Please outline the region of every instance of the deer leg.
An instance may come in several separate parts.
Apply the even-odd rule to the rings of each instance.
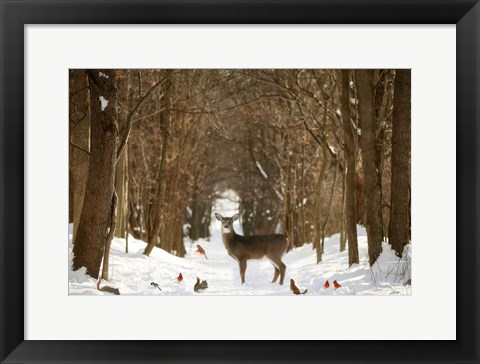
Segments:
[[[280,273],[280,271],[275,265],[274,267],[275,271],[274,272],[274,276],[272,282],[273,283],[275,283],[277,280]]]
[[[276,267],[274,279],[272,283],[275,282],[278,276],[278,272],[280,275],[280,285],[283,285],[286,270],[286,266],[282,261],[280,257],[278,257],[270,255],[268,258],[271,260],[272,264]]]
[[[243,259],[241,260],[239,260],[239,267],[241,279],[242,285],[245,283],[245,274],[247,266],[247,261]]]
[[[284,280],[286,271],[286,265],[280,260],[279,264],[280,276],[280,285],[283,285]]]

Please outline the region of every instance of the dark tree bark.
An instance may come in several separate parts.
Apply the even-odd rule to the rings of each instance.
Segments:
[[[74,148],[72,144],[71,139],[76,122],[76,109],[74,101],[74,95],[72,95],[72,90],[74,93],[75,86],[74,70],[69,70],[69,88],[70,92],[69,99],[69,141],[70,139],[69,148],[69,218],[68,222],[73,224],[73,219],[74,211],[73,213],[74,200],[73,165],[73,150]]]
[[[327,159],[327,146],[325,142],[322,146],[322,151],[323,155],[322,166],[319,175],[316,187],[316,192],[315,200],[316,198],[315,207],[315,227],[313,245],[316,251],[316,258],[317,264],[322,261],[323,251],[321,241],[322,237],[320,219],[321,213],[320,209],[324,186],[323,186],[325,178],[327,167],[329,163]]]
[[[110,220],[110,224],[108,234],[106,238],[105,246],[104,250],[102,271],[101,275],[103,280],[109,280],[109,256],[111,244],[115,233],[117,220],[117,209],[118,197],[116,192],[114,189],[113,196],[111,205]]]
[[[357,221],[356,210],[356,195],[355,178],[356,172],[355,157],[356,153],[353,133],[354,131],[351,122],[349,100],[349,87],[350,79],[348,70],[342,70],[342,84],[341,111],[343,122],[344,144],[344,153],[346,161],[345,194],[345,229],[347,237],[348,245],[349,265],[355,264],[359,264],[359,259],[357,235],[356,225]]]
[[[88,172],[90,147],[90,117],[88,107],[89,96],[87,75],[85,70],[74,69],[69,71],[70,77],[70,101],[69,105],[70,111],[70,132],[69,136],[70,152],[69,158],[70,190],[70,206],[72,217],[71,222],[73,222],[73,241],[75,241],[81,214],[84,198],[85,189]]]
[[[333,197],[334,197],[337,174],[339,167],[339,163],[335,161],[335,168],[331,191],[329,204],[328,211],[322,226],[322,233],[321,250],[323,255],[324,249],[324,245],[326,229],[327,225],[329,221],[332,209]]]
[[[147,246],[144,251],[145,255],[149,256],[156,244],[159,235],[163,217],[164,204],[166,188],[166,170],[167,156],[169,148],[171,132],[171,110],[172,82],[171,77],[172,71],[168,69],[166,76],[165,92],[163,98],[164,109],[160,114],[160,121],[163,138],[162,153],[157,177],[158,185],[155,195],[152,208],[152,213],[150,216],[152,227],[149,233]]]
[[[383,235],[381,211],[381,189],[379,167],[379,162],[377,158],[376,141],[376,126],[375,120],[373,75],[371,70],[355,70],[359,99],[361,130],[360,143],[365,181],[365,185],[367,208],[367,222],[366,226],[367,230],[368,244],[369,264],[373,265],[382,251],[382,245]]]
[[[115,236],[122,238],[126,238],[128,233],[128,197],[129,191],[128,180],[129,182],[128,173],[128,153],[129,152],[125,151],[118,161],[116,167],[115,189],[117,193],[118,197],[117,219],[116,222]]]
[[[115,170],[118,135],[116,104],[116,83],[114,70],[89,70],[88,75],[90,95],[91,133],[91,143],[90,160],[83,206],[73,250],[74,256],[72,269],[76,270],[85,266],[89,275],[95,278],[99,277],[99,271],[104,250],[111,213],[111,206],[114,188]]]
[[[325,176],[327,169],[327,152],[331,151],[327,144],[326,136],[323,134],[321,146],[322,148],[322,165],[318,181],[317,180],[316,192],[315,221],[315,225],[313,246],[315,247],[316,251],[317,265],[322,259],[323,253],[323,249],[321,241],[321,228],[320,217],[321,213],[320,209],[322,197],[323,187]],[[323,112],[323,124],[327,125],[328,109],[326,99],[327,97],[325,92],[324,99],[325,97]]]
[[[191,208],[193,214],[187,218],[190,224],[189,236],[192,241],[197,240],[201,238],[208,238],[210,235],[209,229],[210,221],[211,209],[211,205],[204,202],[198,202],[198,198],[194,197],[193,200],[194,202]],[[195,197],[198,193],[194,193]]]
[[[404,246],[410,242],[410,173],[411,129],[411,71],[407,69],[403,70],[396,70],[394,89],[394,101],[392,135],[392,168],[391,191],[391,216],[389,228],[389,241],[398,256],[402,256]]]
[[[115,236],[122,238],[127,238],[128,232],[128,221],[127,217],[129,208],[128,203],[129,195],[128,160],[128,148],[125,148],[125,151],[120,155],[117,154],[117,159],[115,185],[115,189],[118,201],[116,216],[117,215],[115,231]],[[119,103],[124,103],[120,109],[121,112],[118,115],[118,123],[119,131],[125,130],[127,127],[129,119],[129,110],[131,101],[130,94],[130,77],[128,72],[120,93],[117,96]]]
[[[341,214],[340,235],[340,252],[342,252],[346,250],[347,243],[347,239],[345,227],[345,214],[346,192],[346,178],[347,174],[345,169],[344,172],[342,179],[342,197]]]

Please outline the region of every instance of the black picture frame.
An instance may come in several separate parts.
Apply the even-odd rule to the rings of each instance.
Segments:
[[[479,363],[479,230],[478,226],[479,188],[479,152],[480,6],[477,0],[390,1],[386,0],[351,0],[335,1],[329,0],[225,1],[201,0],[87,1],[83,0],[71,2],[67,0],[37,1],[0,0],[1,26],[1,111],[0,134],[1,141],[0,178],[0,239],[1,273],[0,358],[2,363],[10,363],[171,362],[343,362],[383,362],[387,363],[414,362]],[[250,24],[456,24],[457,98],[456,142],[457,164],[457,341],[291,341],[28,341],[24,340],[24,147],[24,24],[131,24],[183,23],[198,24],[238,23]]]

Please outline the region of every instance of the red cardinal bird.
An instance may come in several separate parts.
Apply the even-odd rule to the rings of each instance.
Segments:
[[[179,283],[183,281],[183,277],[181,272],[177,278],[178,283]]]
[[[327,289],[330,287],[330,284],[328,280],[327,280],[324,285],[324,288]]]
[[[333,282],[335,289],[337,289],[341,287],[341,286],[335,279]]]
[[[196,249],[195,253],[198,253],[205,256],[205,257],[208,261],[208,258],[207,258],[205,250],[199,245],[197,245],[197,251]]]

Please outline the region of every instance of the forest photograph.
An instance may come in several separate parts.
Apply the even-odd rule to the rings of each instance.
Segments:
[[[412,295],[411,187],[411,69],[69,69],[69,136],[68,295],[214,296],[361,295]]]

